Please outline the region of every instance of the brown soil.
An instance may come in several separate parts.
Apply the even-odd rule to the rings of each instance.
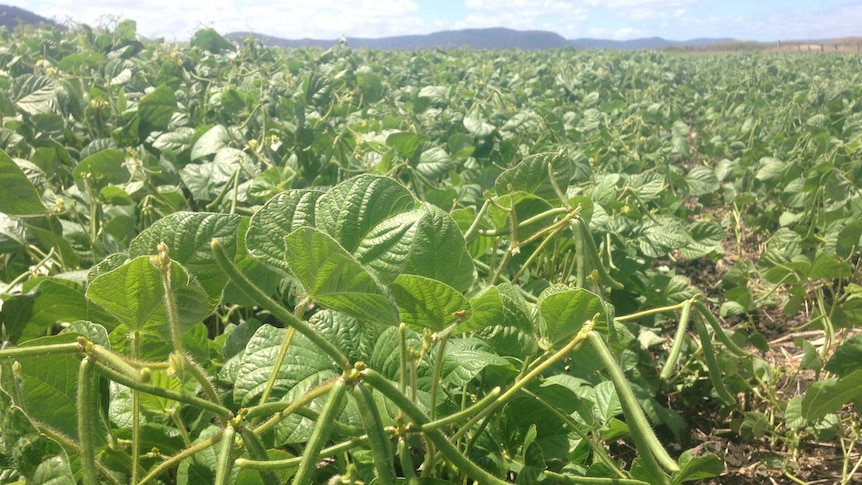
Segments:
[[[691,446],[699,453],[714,453],[724,457],[725,469],[720,477],[699,482],[708,485],[766,484],[840,484],[842,479],[843,454],[838,439],[823,444],[804,439],[795,450],[789,449],[783,428],[778,428],[770,442],[769,435],[761,441],[745,442],[727,426],[733,418],[742,416],[742,411],[757,411],[770,414],[772,405],[769,400],[750,394],[741,397],[740,410],[732,412],[731,417],[720,415],[715,410],[703,409],[691,422]],[[799,330],[811,317],[804,308],[799,314],[787,317],[780,305],[760,306],[749,315],[725,320],[721,323],[731,329],[742,325],[761,334],[768,342],[768,352],[757,354],[770,364],[780,378],[776,385],[776,401],[785,402],[796,396],[802,396],[816,378],[814,371],[802,369],[800,365],[804,351],[795,343],[799,339],[807,340],[820,351],[824,342],[824,333],[820,330]],[[694,286],[704,291],[707,298],[720,304],[722,291],[716,288],[726,271],[740,259],[757,262],[764,246],[762,238],[743,227],[740,247],[730,238],[724,244],[725,256],[716,262],[706,257],[688,261],[676,253],[673,259],[657,262],[671,267],[679,274],[687,276]],[[841,417],[859,416],[860,411],[849,405],[840,412]],[[756,294],[769,286],[753,278],[751,284]],[[851,466],[859,460],[859,449],[862,445],[857,444],[856,450],[851,456]],[[862,484],[862,470],[851,481],[845,483]],[[775,413],[775,422],[778,427],[783,419],[780,413]],[[850,338],[849,334],[838,338]]]

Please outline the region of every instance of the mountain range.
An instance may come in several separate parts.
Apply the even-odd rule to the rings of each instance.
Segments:
[[[377,38],[347,37],[344,40],[349,47],[385,50],[407,50],[466,47],[476,49],[513,49],[534,50],[570,47],[581,49],[610,49],[625,50],[652,49],[672,47],[699,47],[728,42],[735,40],[730,38],[703,38],[680,41],[674,41],[656,37],[620,41],[616,40],[589,38],[567,39],[556,33],[545,31],[522,31],[505,28],[484,28],[443,31],[422,35],[412,35]],[[288,39],[248,32],[235,32],[225,35],[230,39],[239,41],[252,35],[266,45],[285,47],[315,47],[328,48],[340,42],[342,39]]]
[[[513,49],[534,50],[570,47],[581,49],[614,49],[621,50],[654,49],[672,47],[702,47],[734,41],[730,38],[704,38],[681,41],[674,41],[656,37],[620,41],[616,40],[589,38],[567,39],[554,32],[533,30],[522,31],[505,28],[485,28],[444,31],[421,35],[411,35],[376,38],[348,37],[344,39],[349,47],[385,50],[407,50],[466,47],[477,49]],[[251,35],[257,38],[266,45],[288,47],[315,47],[328,48],[340,42],[342,39],[289,39],[249,32],[233,32],[224,36],[237,42]],[[48,24],[57,26],[56,22],[24,9],[12,6],[0,5],[0,24],[11,30],[20,25],[31,25]]]

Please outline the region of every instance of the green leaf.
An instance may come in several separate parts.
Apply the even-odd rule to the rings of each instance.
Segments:
[[[674,474],[671,479],[671,483],[675,485],[691,481],[702,480],[719,476],[724,470],[724,464],[722,459],[716,455],[697,456],[688,449],[679,458],[678,462],[680,467],[680,471]]]
[[[119,184],[128,182],[130,178],[130,174],[128,170],[125,166],[125,153],[121,150],[112,148],[103,150],[93,154],[78,163],[73,172],[73,174],[76,180],[82,180],[91,177],[99,181],[100,184]]]
[[[206,156],[214,154],[223,148],[229,147],[233,139],[229,129],[222,125],[215,125],[198,138],[191,149],[190,160],[195,161]]]
[[[357,318],[395,325],[399,323],[398,313],[383,289],[375,280],[370,273],[330,236],[316,229],[308,227],[302,227],[288,235],[285,239],[287,263],[291,271],[305,290],[308,298],[325,306]]]
[[[239,216],[230,214],[197,212],[175,212],[157,221],[135,238],[130,245],[129,252],[130,259],[140,256],[158,254],[158,245],[163,241],[168,247],[168,254],[171,259],[181,264],[191,273],[206,292],[212,305],[218,301],[227,282],[227,277],[217,265],[211,251],[210,244],[213,239],[218,239],[230,257],[235,256],[237,245],[236,236],[241,220]]]
[[[421,148],[423,144],[427,140],[424,136],[411,132],[397,132],[389,135],[386,139],[386,145],[395,148],[400,156],[412,162],[410,163],[415,166],[416,156],[422,153]]]
[[[465,116],[463,120],[464,127],[473,135],[477,137],[486,137],[492,134],[496,129],[494,126],[478,118],[471,116]],[[419,96],[422,96],[421,91]]]
[[[78,368],[82,356],[71,353],[60,353],[47,358],[43,356],[27,356],[18,358],[19,369],[18,374],[20,378],[19,391],[23,402],[19,403],[29,417],[73,438],[78,437],[76,402]],[[31,340],[21,345],[20,348],[28,348],[45,345],[75,342],[78,337],[73,334],[65,334]]]
[[[345,354],[351,362],[370,362],[373,350],[383,332],[389,327],[385,325],[379,325],[372,322],[362,321],[338,312],[324,309],[315,313],[308,320],[323,336]]]
[[[53,456],[42,462],[37,468],[33,477],[33,483],[37,483],[43,485],[76,485],[76,481],[73,474],[67,457],[63,454]]]
[[[470,300],[470,305],[473,310],[472,314],[457,329],[458,333],[480,330],[505,320],[505,311],[503,307],[499,291],[496,286],[488,286],[477,295]]]
[[[598,313],[599,319],[595,330],[607,329],[607,318],[604,305],[600,297],[593,293],[583,289],[566,289],[561,291],[555,287],[551,287],[540,295],[537,307],[541,318],[539,325],[542,345],[547,348],[566,343],[583,328],[585,323],[590,322]]]
[[[195,33],[189,43],[190,47],[196,47],[216,54],[228,50],[235,50],[235,46],[223,37],[215,30],[211,28],[199,30]]]
[[[285,275],[290,275],[290,270],[285,258],[286,247],[284,238],[293,231],[303,226],[315,226],[315,206],[324,192],[309,190],[291,190],[279,194],[273,197],[260,209],[252,216],[248,231],[246,235],[246,243],[250,255],[254,257]]]
[[[35,115],[45,113],[51,113],[55,111],[57,103],[56,86],[56,81],[48,76],[38,75],[25,75],[15,81],[19,81],[16,104],[19,110],[29,115]]]
[[[828,414],[836,412],[844,405],[851,402],[862,400],[862,369],[858,369],[843,377],[823,380],[814,383],[805,393],[802,403],[802,416],[810,423],[820,420]]]
[[[714,222],[698,221],[689,226],[691,241],[684,247],[680,248],[681,252],[686,259],[696,259],[714,252],[719,254],[724,253],[721,244],[726,236],[725,232],[719,224]]]
[[[768,157],[763,157],[759,162],[759,168],[756,173],[755,178],[761,181],[767,182],[770,181],[774,181],[782,178],[787,170],[788,164],[780,160]]]
[[[40,197],[33,185],[21,169],[4,151],[0,150],[0,212],[13,216],[22,216],[47,213],[48,209],[43,205]]]
[[[323,230],[331,236],[349,252],[355,253],[362,240],[380,223],[393,215],[414,209],[416,205],[415,200],[408,190],[391,178],[368,175],[359,175],[335,186],[318,201],[315,218],[317,227]]]
[[[141,256],[130,261],[118,268],[96,278],[87,288],[87,297],[106,308],[131,330],[141,332],[145,338],[153,338],[164,341],[170,341],[170,330],[164,300],[165,293],[161,275],[146,256]],[[213,308],[206,293],[197,280],[191,280],[187,271],[178,262],[172,262],[171,267],[171,279],[174,296],[176,301],[181,331],[185,331],[211,313]]]
[[[511,365],[507,360],[494,353],[488,344],[479,338],[455,338],[448,341],[442,365],[441,380],[455,387],[462,387],[475,378],[481,371],[490,366],[507,367]]]
[[[457,162],[453,160],[445,150],[439,147],[434,147],[422,152],[416,169],[418,173],[427,178],[432,179],[443,176],[458,166]]]
[[[450,326],[468,318],[472,312],[468,300],[454,288],[439,281],[416,275],[404,274],[397,277],[390,287],[398,307],[402,322],[413,329],[419,331],[427,329],[437,332],[442,331]]]
[[[296,396],[337,376],[337,367],[329,358],[302,335],[296,333],[289,347],[283,364],[278,370],[270,400],[278,400],[290,391]],[[262,395],[272,371],[279,349],[287,333],[287,329],[279,329],[266,324],[257,330],[245,349],[241,362],[233,393],[235,402],[242,406],[249,406]]]
[[[560,151],[535,154],[527,156],[513,168],[501,173],[495,183],[495,189],[498,195],[504,195],[509,194],[511,190],[529,193],[546,200],[559,200],[559,196],[553,186],[554,182],[562,193],[566,193],[572,173],[572,162],[567,152]]]
[[[139,103],[138,108],[138,113],[140,117],[140,132],[141,138],[146,138],[147,135],[153,131],[161,131],[167,128],[173,114],[177,107],[177,100],[173,89],[163,84],[142,98]]]
[[[373,228],[360,243],[354,254],[357,260],[375,272],[382,283],[386,284],[392,281],[400,274],[413,274],[435,279],[448,285],[461,292],[467,291],[472,285],[475,276],[472,259],[467,250],[463,236],[457,224],[447,213],[436,207],[428,204],[423,204],[421,208],[393,216]]]
[[[712,169],[701,165],[697,165],[690,170],[686,178],[686,182],[689,188],[689,194],[697,197],[715,192],[720,188],[719,180]]]
[[[862,246],[862,219],[858,219],[849,223],[839,232],[836,244],[836,254],[843,259],[849,258],[851,254],[859,251]]]
[[[840,377],[846,377],[862,365],[862,333],[845,340],[836,348],[834,353],[824,368]]]

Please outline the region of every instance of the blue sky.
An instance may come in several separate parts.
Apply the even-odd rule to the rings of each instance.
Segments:
[[[441,30],[500,26],[523,30],[533,29],[554,31],[567,38],[594,37],[625,39],[656,36],[677,40],[701,37],[732,37],[737,39],[767,41],[862,36],[862,0],[473,0],[264,0],[0,0],[62,22],[70,21],[105,26],[121,18],[137,20],[139,34],[171,40],[186,40],[199,28],[212,27],[223,33],[242,30],[288,38],[337,38],[341,35],[371,37],[428,33]]]

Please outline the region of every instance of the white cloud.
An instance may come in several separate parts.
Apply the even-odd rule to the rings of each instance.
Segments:
[[[41,15],[64,21],[69,18],[95,26],[104,23],[110,16],[137,20],[139,34],[151,37],[182,40],[188,39],[198,28],[211,27],[223,33],[241,30],[291,38],[337,38],[342,35],[374,37],[427,31],[431,26],[418,16],[419,6],[411,0],[356,0],[348,2],[333,0],[288,0],[277,2],[267,2],[259,0],[151,0],[144,2],[109,0],[47,0],[37,9],[27,5],[22,7],[35,10]]]

